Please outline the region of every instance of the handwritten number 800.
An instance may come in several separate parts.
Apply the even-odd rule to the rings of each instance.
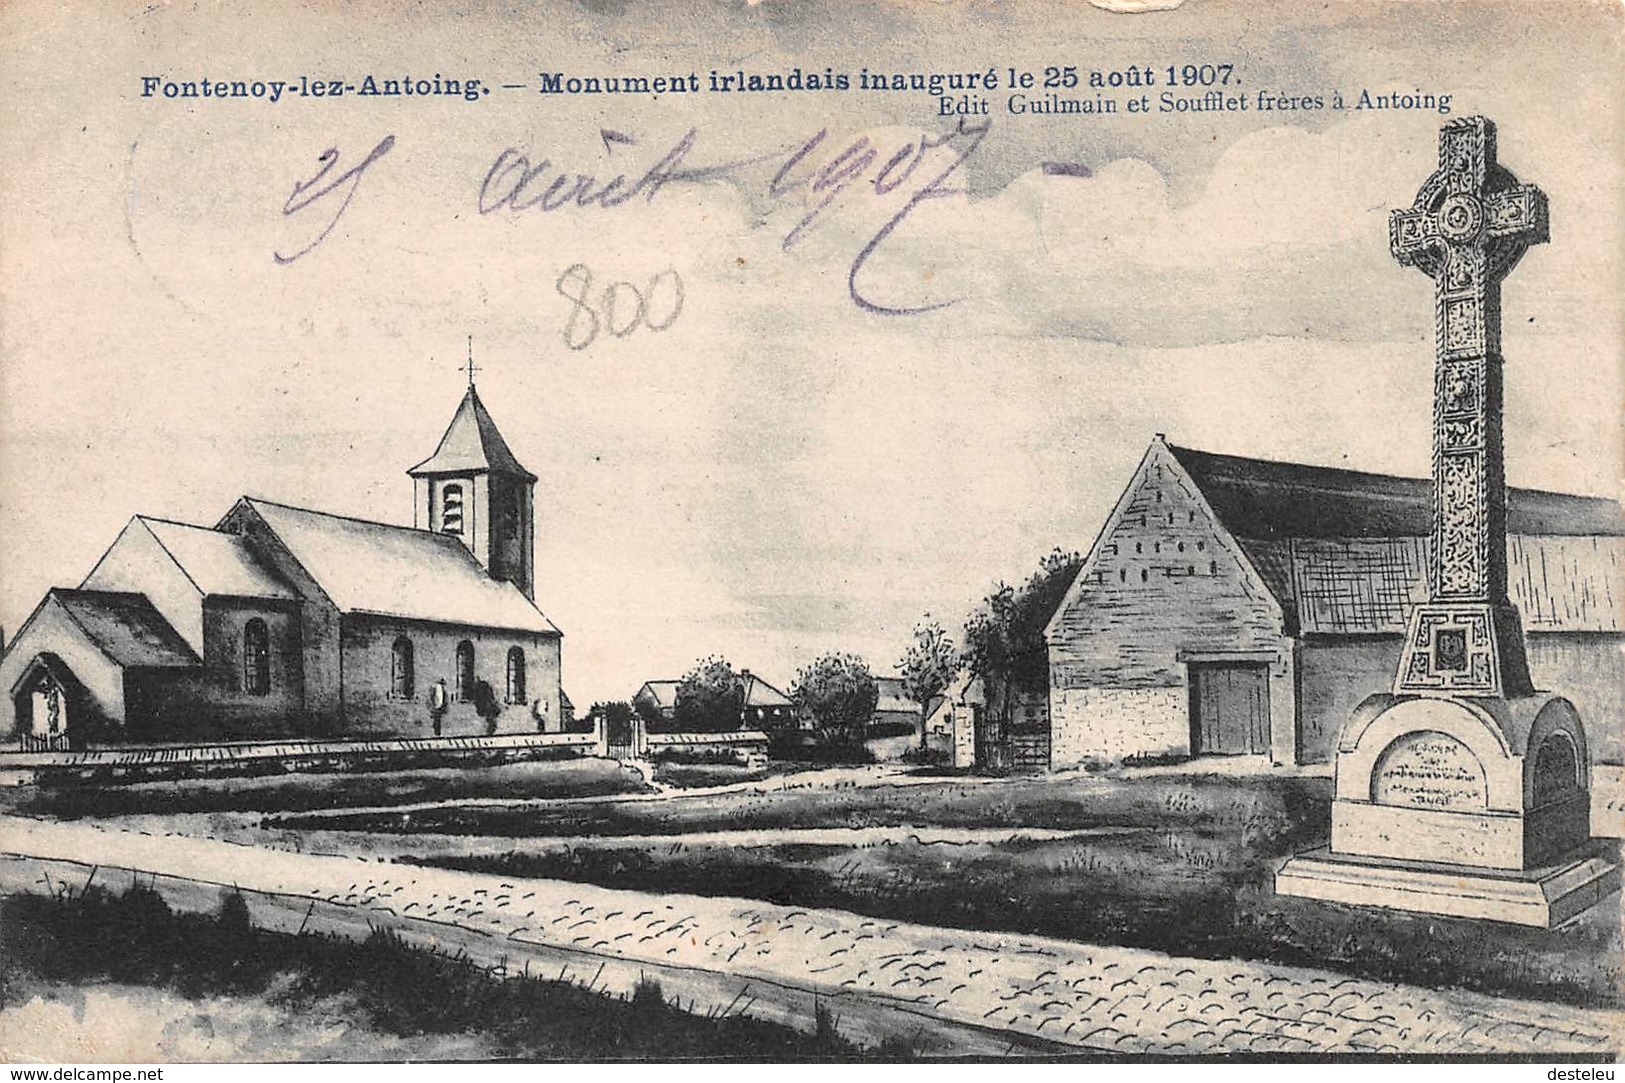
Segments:
[[[574,303],[561,335],[568,349],[579,351],[591,345],[603,329],[616,338],[626,338],[641,326],[653,332],[663,332],[674,323],[684,306],[684,288],[682,279],[674,269],[668,269],[653,276],[642,292],[631,282],[619,281],[610,284],[593,302],[593,273],[585,264],[577,263],[566,269],[556,281],[557,293]]]

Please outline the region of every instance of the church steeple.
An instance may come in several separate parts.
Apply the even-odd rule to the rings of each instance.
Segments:
[[[407,471],[415,482],[415,527],[458,536],[494,579],[511,581],[528,597],[534,599],[534,485],[537,478],[517,461],[473,385],[475,368],[470,350],[467,390],[433,455]]]

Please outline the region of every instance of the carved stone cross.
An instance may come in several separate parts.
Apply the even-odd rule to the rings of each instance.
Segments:
[[[1531,245],[1548,241],[1547,197],[1534,185],[1521,184],[1497,161],[1494,123],[1479,116],[1450,121],[1440,131],[1438,169],[1422,186],[1412,206],[1390,214],[1391,253],[1403,265],[1417,267],[1434,279],[1436,352],[1432,460],[1432,540],[1429,564],[1429,601],[1414,611],[1394,691],[1402,693],[1439,692],[1475,695],[1519,695],[1531,690],[1520,623],[1507,595],[1506,498],[1502,424],[1501,282]]]

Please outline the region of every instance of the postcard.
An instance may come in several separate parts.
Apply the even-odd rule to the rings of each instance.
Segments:
[[[1613,1062],[1622,1047],[1620,838],[1625,835],[1625,523],[1620,504],[1625,360],[1625,16],[1617,3],[1156,0],[773,0],[339,5],[21,1],[0,10],[0,388],[0,1049],[12,1064],[1069,1060]]]

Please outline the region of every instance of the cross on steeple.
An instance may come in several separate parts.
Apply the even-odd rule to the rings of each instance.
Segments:
[[[472,354],[472,335],[468,335],[468,353],[466,367],[469,388],[473,389],[475,385],[475,373],[479,370],[475,364]]]
[[[1420,269],[1434,280],[1436,351],[1433,422],[1433,499],[1428,602],[1413,613],[1395,692],[1452,691],[1488,695],[1515,694],[1530,687],[1520,625],[1507,593],[1506,492],[1503,444],[1503,394],[1500,325],[1501,282],[1531,246],[1549,240],[1547,198],[1535,185],[1522,184],[1496,160],[1496,127],[1486,118],[1469,116],[1443,125],[1439,139],[1439,167],[1420,188],[1412,207],[1391,212],[1390,248],[1397,262]]]

